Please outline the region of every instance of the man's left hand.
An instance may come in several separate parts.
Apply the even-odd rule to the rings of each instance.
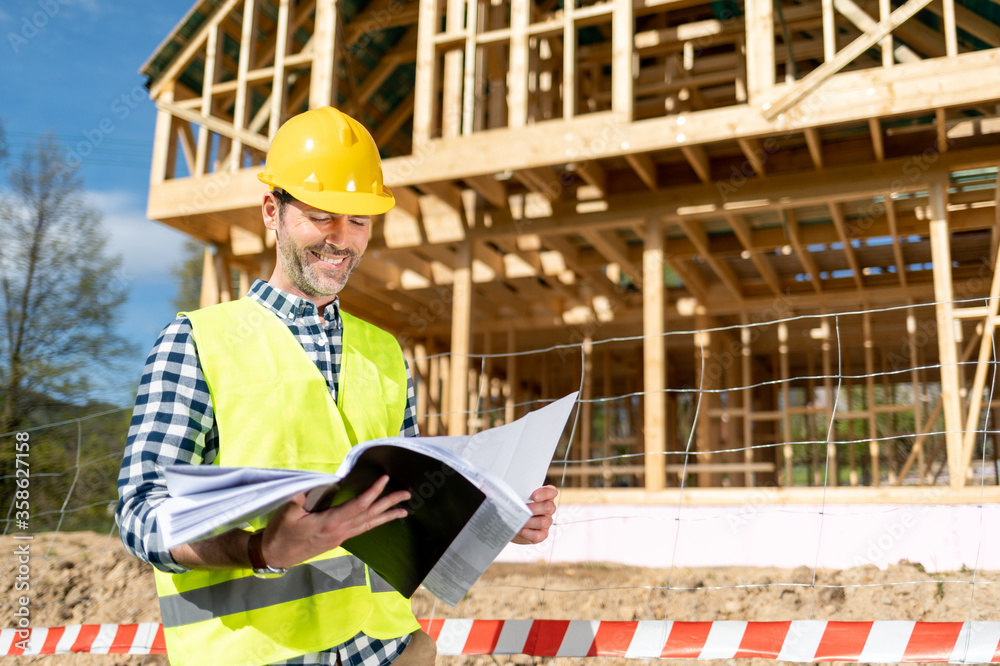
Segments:
[[[553,485],[546,485],[534,491],[530,496],[531,502],[527,505],[533,514],[520,531],[512,540],[513,543],[522,544],[536,544],[545,540],[553,523],[553,515],[556,509],[555,501],[558,491]]]

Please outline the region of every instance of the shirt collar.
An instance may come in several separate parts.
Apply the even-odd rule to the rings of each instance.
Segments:
[[[260,279],[256,279],[248,292],[248,297],[260,303],[280,318],[290,320],[314,315],[316,311],[315,304],[309,300],[286,292]],[[341,325],[341,321],[338,296],[324,309],[324,320],[335,325],[338,329]]]

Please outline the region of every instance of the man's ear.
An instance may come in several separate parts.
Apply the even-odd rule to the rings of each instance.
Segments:
[[[262,202],[262,216],[265,227],[270,230],[276,230],[278,225],[278,219],[280,207],[278,202],[272,192],[266,192]]]

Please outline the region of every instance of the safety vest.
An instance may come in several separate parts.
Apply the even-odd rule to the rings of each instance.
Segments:
[[[407,375],[399,344],[386,332],[343,312],[343,345],[338,395],[335,403],[323,376],[288,328],[272,312],[251,299],[246,298],[187,313],[200,363],[211,393],[220,441],[216,465],[284,468],[334,472],[350,447],[365,440],[399,434],[406,405]],[[181,574],[155,573],[168,654],[172,664],[264,664],[337,646],[360,632],[377,639],[398,638],[419,628],[408,601],[347,550],[338,548],[292,568],[280,579],[259,579],[249,569],[194,570]]]

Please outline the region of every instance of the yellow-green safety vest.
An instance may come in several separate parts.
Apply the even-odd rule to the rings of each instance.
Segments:
[[[227,465],[335,471],[351,445],[371,439],[399,434],[406,405],[407,375],[400,347],[389,333],[343,312],[343,343],[337,400],[331,398],[325,379],[286,325],[258,302],[246,298],[187,313],[200,363],[211,393],[220,447],[214,464]],[[249,569],[194,570],[181,574],[155,573],[168,654],[171,664],[264,664],[333,647],[362,632],[376,639],[398,638],[419,628],[408,601],[347,550],[338,548],[292,568],[280,579],[259,579]]]

